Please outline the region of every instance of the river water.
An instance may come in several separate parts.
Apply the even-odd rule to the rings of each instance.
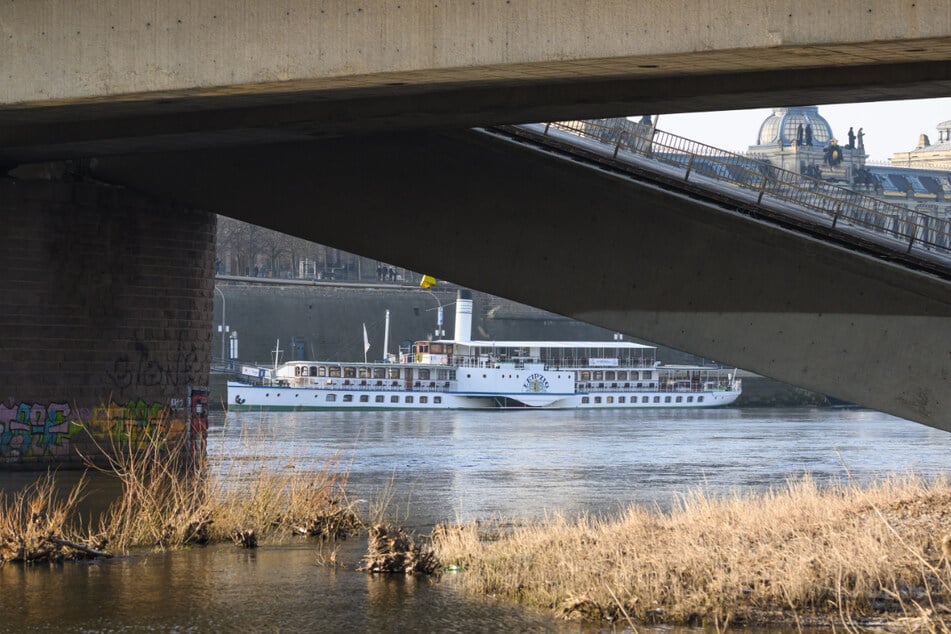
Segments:
[[[437,522],[495,518],[532,519],[550,512],[612,514],[633,503],[667,508],[677,495],[698,488],[715,495],[765,490],[808,472],[821,481],[851,478],[863,482],[891,474],[937,475],[946,471],[951,453],[951,434],[871,411],[842,409],[715,409],[707,410],[590,411],[233,413],[211,425],[208,451],[214,467],[226,471],[237,461],[268,459],[276,467],[316,471],[333,459],[349,472],[349,497],[369,509],[388,499],[388,514],[402,525],[424,534]],[[278,632],[597,632],[599,627],[565,623],[541,613],[459,595],[449,574],[440,580],[371,577],[353,570],[364,553],[364,540],[354,539],[340,547],[337,569],[321,564],[322,553],[312,542],[245,550],[228,545],[162,554],[137,555],[99,562],[0,568],[0,632],[145,632],[273,631]],[[112,493],[109,485],[95,481],[90,505],[104,505]],[[0,488],[13,489],[35,476],[3,473]]]

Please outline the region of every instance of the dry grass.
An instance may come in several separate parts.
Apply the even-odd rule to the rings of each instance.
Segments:
[[[942,541],[951,530],[951,488],[946,480],[926,482],[916,478],[891,479],[864,490],[850,485],[821,489],[808,476],[780,490],[756,496],[713,499],[699,492],[682,497],[668,513],[633,507],[615,520],[555,517],[489,537],[477,525],[459,526],[433,532],[435,552],[443,565],[460,565],[465,571],[461,583],[471,591],[551,609],[568,618],[597,619],[630,619],[644,623],[704,624],[722,628],[732,624],[781,621],[801,625],[836,623],[848,625],[882,618],[931,631],[947,631],[951,590],[951,565],[942,552]]]
[[[84,480],[80,481],[64,499],[56,493],[55,478],[50,472],[29,486],[11,496],[0,493],[0,565],[10,562],[60,561],[64,559],[88,556],[102,548],[102,544],[87,537],[80,537],[81,528],[77,525],[75,509],[82,495]]]
[[[332,459],[316,472],[299,471],[290,466],[280,468],[269,465],[265,459],[229,462],[227,471],[213,474],[205,462],[191,463],[185,448],[169,448],[153,441],[142,448],[109,448],[110,464],[104,471],[119,478],[122,484],[122,495],[102,518],[99,533],[120,551],[143,546],[177,548],[189,545],[230,541],[250,547],[262,542],[279,542],[292,535],[342,537],[355,528],[359,521],[346,502],[345,491],[347,476]]]

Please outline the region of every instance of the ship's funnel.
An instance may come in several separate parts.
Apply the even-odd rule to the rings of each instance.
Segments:
[[[467,290],[459,290],[456,301],[455,326],[454,340],[458,342],[467,342],[471,341],[472,320],[472,304],[473,306],[471,291]]]

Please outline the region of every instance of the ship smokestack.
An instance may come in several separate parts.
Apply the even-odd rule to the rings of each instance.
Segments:
[[[471,291],[459,289],[458,293],[456,303],[454,340],[458,342],[467,342],[471,341],[472,320],[472,308],[473,304]]]

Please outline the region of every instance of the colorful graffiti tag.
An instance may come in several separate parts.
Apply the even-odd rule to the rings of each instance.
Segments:
[[[148,403],[142,400],[131,400],[124,404],[112,403],[89,410],[74,409],[67,403],[52,403],[46,404],[21,402],[13,405],[0,404],[0,459],[15,459],[70,456],[78,443],[92,445],[104,441],[135,447],[158,438],[166,441],[179,438],[187,429],[186,421],[177,419],[170,407],[157,402]]]

